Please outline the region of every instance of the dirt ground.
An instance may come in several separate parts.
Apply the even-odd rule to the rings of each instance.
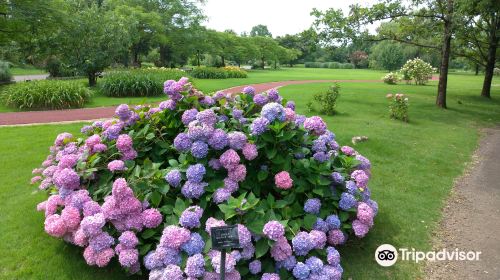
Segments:
[[[446,204],[443,214],[443,218],[435,235],[433,243],[434,250],[439,250],[445,248],[449,251],[457,249],[464,251],[480,251],[479,261],[442,261],[428,262],[425,267],[425,279],[500,279],[500,127],[484,129],[479,146],[473,157],[473,162],[467,169],[464,175],[457,180],[451,195]]]

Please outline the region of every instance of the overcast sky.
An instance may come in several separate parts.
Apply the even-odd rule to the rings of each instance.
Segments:
[[[244,31],[249,32],[253,26],[260,24],[266,25],[274,37],[289,34],[294,34],[302,31],[310,27],[314,19],[310,14],[313,8],[324,10],[331,8],[342,8],[346,13],[350,4],[357,3],[363,5],[374,4],[377,0],[208,0],[203,8],[208,19],[206,23],[207,27],[220,31],[231,29],[235,31],[239,34]]]

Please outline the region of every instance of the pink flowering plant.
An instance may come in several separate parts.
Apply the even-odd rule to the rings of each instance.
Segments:
[[[48,193],[48,199],[40,203],[36,209],[45,213],[45,231],[50,235],[83,248],[83,256],[88,264],[103,267],[115,260],[131,274],[149,274],[149,279],[218,279],[221,272],[220,252],[211,247],[210,229],[217,226],[238,225],[240,248],[234,248],[226,258],[226,279],[340,279],[342,275],[339,253],[336,248],[352,237],[363,238],[372,227],[378,208],[376,202],[369,198],[370,161],[348,146],[340,146],[319,116],[307,117],[296,114],[294,102],[283,100],[276,90],[256,94],[252,87],[246,87],[240,95],[230,95],[220,91],[208,96],[194,89],[186,78],[166,81],[163,90],[169,98],[157,107],[119,105],[114,119],[96,122],[81,129],[85,137],[78,138],[68,133],[58,135],[42,167],[35,169],[32,183],[39,183],[39,189]]]
[[[404,94],[398,93],[396,94],[387,94],[386,97],[389,101],[389,109],[390,117],[393,119],[400,120],[405,122],[409,122],[408,112],[409,106],[409,99]]]

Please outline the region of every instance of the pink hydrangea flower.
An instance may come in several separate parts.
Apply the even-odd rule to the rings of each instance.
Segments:
[[[142,217],[143,225],[147,228],[156,228],[162,221],[162,216],[158,209],[152,208],[146,210],[142,212]]]
[[[293,184],[293,181],[287,171],[282,171],[275,175],[275,183],[278,188],[286,190],[291,188]]]
[[[184,228],[172,225],[165,227],[160,242],[160,246],[161,246],[174,249],[179,249],[181,245],[182,245],[190,239],[190,231]]]
[[[283,261],[292,255],[292,249],[286,238],[287,237],[281,236],[273,245],[271,249],[271,255],[275,261]]]
[[[67,230],[66,226],[63,220],[60,215],[56,214],[54,214],[47,217],[44,224],[45,226],[45,231],[50,235],[58,238],[63,237]]]
[[[341,148],[341,152],[345,154],[346,155],[350,156],[354,155],[356,151],[351,147],[349,146],[342,146]]]

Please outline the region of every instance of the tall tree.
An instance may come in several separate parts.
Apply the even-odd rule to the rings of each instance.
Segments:
[[[446,102],[447,82],[449,63],[451,52],[451,42],[454,25],[455,0],[413,0],[409,1],[391,0],[386,0],[374,5],[370,7],[362,7],[359,5],[352,5],[348,17],[344,16],[341,10],[335,10],[331,9],[323,12],[314,9],[312,14],[317,17],[315,24],[322,32],[324,37],[329,38],[329,37],[341,42],[351,40],[348,38],[360,38],[367,36],[367,25],[379,21],[388,20],[397,20],[399,24],[400,30],[390,35],[378,39],[381,40],[392,40],[422,47],[427,47],[440,50],[441,56],[438,90],[436,100],[436,106],[443,108],[447,108]],[[428,44],[427,40],[421,41],[422,37],[408,36],[426,25],[427,30],[431,26],[435,26],[434,30],[440,30],[440,44]],[[364,33],[365,36],[360,36]]]
[[[250,36],[253,37],[261,36],[262,37],[272,37],[272,35],[267,26],[265,25],[260,24],[253,27],[252,28],[250,32]]]

